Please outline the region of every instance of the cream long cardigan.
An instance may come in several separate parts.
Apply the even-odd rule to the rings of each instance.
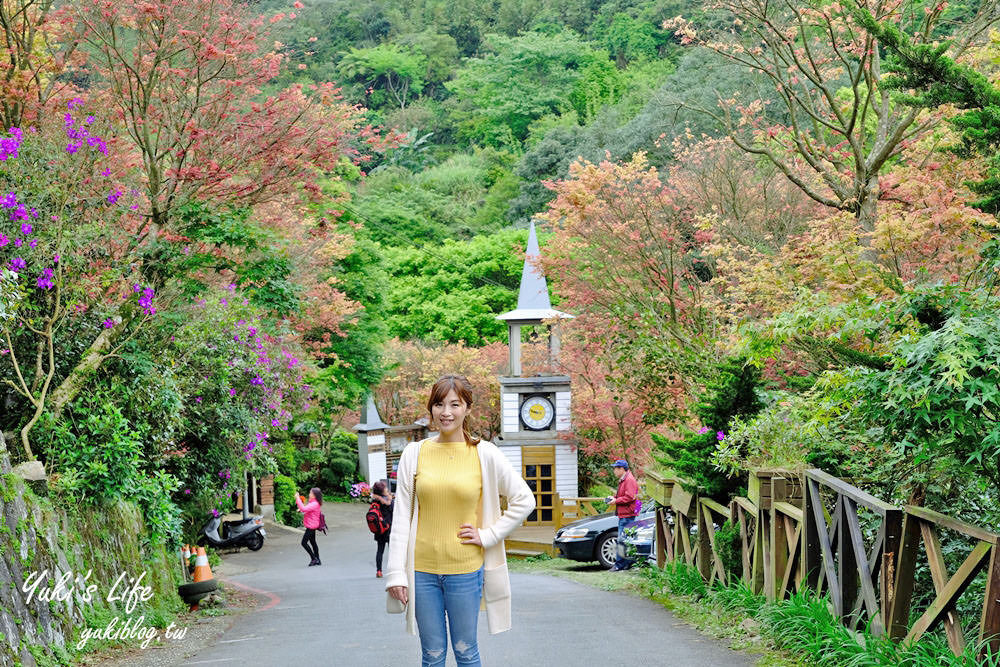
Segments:
[[[482,473],[482,525],[478,530],[484,549],[484,585],[483,594],[490,634],[495,634],[511,629],[510,583],[503,540],[515,530],[536,506],[534,496],[524,480],[514,469],[507,457],[492,442],[482,441],[477,445]],[[417,635],[414,606],[414,548],[417,531],[419,508],[413,494],[413,484],[421,441],[407,446],[402,453],[397,470],[398,485],[390,539],[385,581],[387,590],[394,586],[408,586],[409,602],[406,606],[407,629],[410,634]],[[507,497],[507,510],[501,514],[500,495]]]

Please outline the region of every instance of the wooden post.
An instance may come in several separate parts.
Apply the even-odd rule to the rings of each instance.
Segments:
[[[903,520],[903,524],[899,554],[896,560],[896,570],[892,604],[886,631],[892,640],[900,640],[907,635],[912,598],[915,568],[921,539],[920,520],[905,513]]]
[[[884,536],[883,547],[882,566],[880,574],[880,604],[883,626],[888,634],[890,616],[895,590],[895,576],[902,540],[902,530],[903,514],[901,509],[885,510],[882,532]]]
[[[561,497],[558,492],[553,494],[553,521],[556,532],[563,526],[563,505]]]
[[[838,617],[847,621],[847,626],[853,630],[856,626],[856,619],[845,619],[846,615],[850,614],[854,608],[858,592],[858,574],[856,557],[852,544],[845,514],[849,510],[844,496],[838,493],[836,511],[838,519],[837,523],[838,581],[841,591],[841,608],[837,610]]]
[[[672,551],[672,545],[667,534],[666,513],[666,509],[660,506],[656,511],[656,551],[657,567],[663,569],[668,561],[667,555],[668,551]]]
[[[700,498],[696,497],[695,502],[696,517],[698,534],[697,557],[697,567],[703,578],[707,582],[711,582],[712,572],[712,555],[711,544],[709,536],[709,531],[713,530],[711,514],[701,505]]]
[[[787,533],[784,526],[784,517],[780,516],[772,503],[772,508],[770,512],[770,556],[769,568],[771,575],[771,580],[766,593],[767,601],[772,602],[779,598],[783,582],[783,578],[788,562],[788,542]]]
[[[806,477],[803,481],[803,493],[804,499],[803,510],[802,545],[802,561],[805,585],[814,591],[817,590],[822,566],[822,559],[820,541],[814,507],[819,506],[819,515],[823,515],[817,485]],[[811,492],[814,487],[817,492],[816,498]]]
[[[994,542],[990,558],[989,568],[987,572],[986,586],[979,641],[982,645],[981,656],[989,649],[995,656],[1000,650],[1000,543]]]

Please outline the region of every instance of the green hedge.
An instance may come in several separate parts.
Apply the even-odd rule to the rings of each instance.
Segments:
[[[301,523],[295,502],[296,486],[294,480],[286,475],[275,475],[274,482],[274,493],[275,513],[277,520],[287,525],[294,525]]]

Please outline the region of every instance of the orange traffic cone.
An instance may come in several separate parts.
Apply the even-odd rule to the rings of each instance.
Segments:
[[[198,547],[193,579],[195,583],[209,580],[214,578],[209,565],[206,552],[204,547]]]

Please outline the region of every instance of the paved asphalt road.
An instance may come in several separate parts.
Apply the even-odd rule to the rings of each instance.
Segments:
[[[395,667],[419,664],[419,641],[405,632],[403,615],[386,615],[382,580],[375,578],[375,544],[364,522],[365,505],[329,504],[325,507],[330,534],[318,536],[322,567],[307,567],[308,557],[299,544],[300,533],[270,525],[263,550],[226,555],[215,576],[263,592],[267,600],[256,611],[244,616],[212,646],[187,659],[182,665],[227,665],[335,667]],[[675,619],[668,611],[649,601],[621,593],[602,591],[556,577],[512,573],[513,630],[497,635],[489,635],[484,612],[480,616],[480,650],[484,665],[491,667],[610,667],[643,666],[712,667],[753,665],[755,657],[733,651]],[[455,663],[449,647],[448,666]]]

